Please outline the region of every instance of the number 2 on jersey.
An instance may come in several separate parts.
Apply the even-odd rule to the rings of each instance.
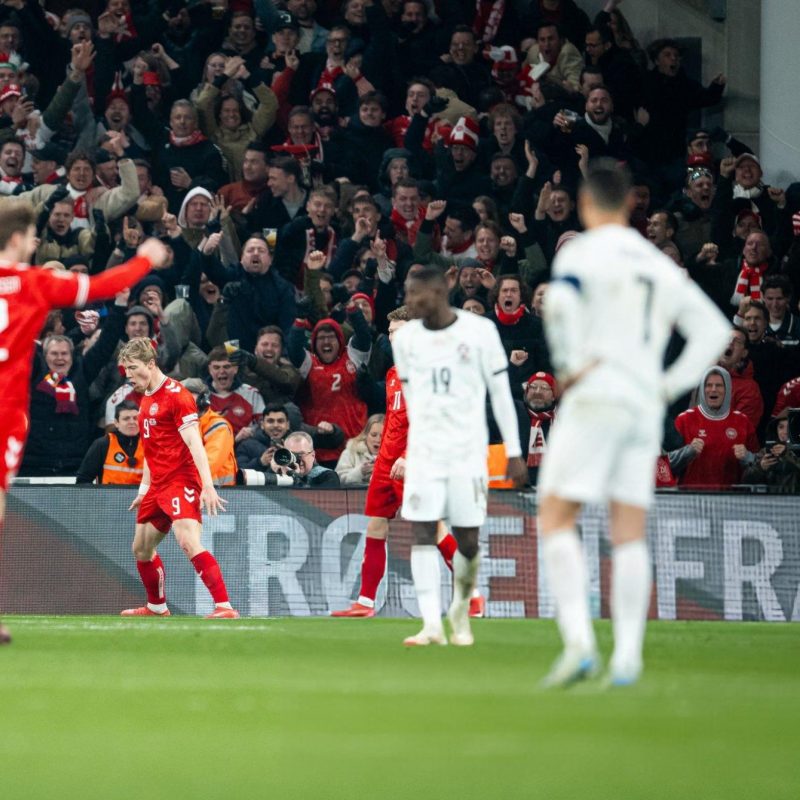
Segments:
[[[636,279],[637,284],[641,285],[645,291],[643,321],[643,336],[644,342],[649,342],[651,333],[651,320],[653,300],[654,288],[655,288],[653,279],[645,276],[639,275]]]

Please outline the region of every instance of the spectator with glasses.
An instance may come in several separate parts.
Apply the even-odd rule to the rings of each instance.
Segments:
[[[267,475],[274,474],[277,486],[319,488],[340,488],[340,479],[335,470],[324,467],[317,463],[313,441],[311,435],[302,431],[291,433],[285,440],[285,450],[289,451],[289,456],[280,450],[273,454]],[[265,483],[273,483],[270,479]]]

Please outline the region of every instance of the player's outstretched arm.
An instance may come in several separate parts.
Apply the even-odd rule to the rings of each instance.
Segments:
[[[85,298],[79,298],[77,305],[83,305],[88,302],[105,299],[112,297],[124,289],[133,286],[150,272],[152,268],[159,269],[166,267],[168,259],[168,252],[165,246],[157,239],[151,238],[141,244],[137,250],[137,255],[123,264],[107,270],[100,274],[89,279],[88,292]]]
[[[195,423],[181,429],[180,434],[190,452],[201,479],[202,489],[200,498],[203,509],[209,514],[214,516],[225,509],[226,501],[219,496],[214,485],[207,456],[200,431],[199,424]]]
[[[150,487],[150,471],[146,459],[143,461],[143,472],[138,492],[128,509],[130,511],[137,509],[141,504]]]

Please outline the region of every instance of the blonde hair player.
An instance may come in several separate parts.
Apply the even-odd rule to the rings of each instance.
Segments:
[[[220,568],[214,556],[201,546],[202,510],[212,515],[224,510],[225,502],[216,491],[200,431],[197,408],[193,395],[177,381],[165,376],[158,366],[151,340],[140,337],[129,340],[119,352],[119,361],[135,390],[142,395],[138,422],[144,450],[144,472],[139,490],[129,509],[137,511],[133,549],[139,574],[147,595],[145,606],[123,610],[121,616],[170,616],[166,600],[164,567],[156,548],[172,528],[181,549],[189,559],[214,600],[215,609],[207,618],[234,619],[240,615],[231,606]]]

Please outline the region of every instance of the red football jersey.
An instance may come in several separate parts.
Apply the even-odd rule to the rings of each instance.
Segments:
[[[151,265],[147,259],[137,257],[118,267],[91,279],[86,275],[64,271],[44,270],[26,265],[0,262],[0,404],[7,406],[22,406],[28,408],[35,341],[45,322],[47,315],[52,309],[62,307],[82,307],[89,301],[112,296],[127,286],[132,286],[148,273]]]
[[[211,391],[211,409],[221,415],[232,425],[235,436],[242,429],[249,426],[253,423],[259,423],[262,417],[265,406],[263,398],[257,389],[247,384],[241,384],[233,391],[224,397]]]
[[[786,408],[800,408],[800,376],[789,381],[782,386],[777,395],[775,405],[772,413],[772,417],[776,417]]]
[[[739,482],[742,474],[742,466],[734,454],[733,447],[737,444],[744,444],[749,451],[755,453],[760,449],[755,430],[749,419],[741,412],[731,411],[726,418],[718,420],[710,419],[702,414],[697,406],[684,412],[677,417],[675,424],[676,428],[683,438],[685,444],[689,444],[695,437],[704,440],[704,449],[689,464],[679,480],[680,487],[715,488],[723,488]]]
[[[402,390],[402,384],[397,374],[396,367],[392,366],[387,372],[385,377],[386,397],[386,410],[382,437],[378,457],[392,464],[405,454],[409,427],[406,406]]]
[[[346,354],[330,364],[323,363],[316,355],[311,355],[311,369],[306,380],[307,396],[301,407],[305,423],[317,426],[323,420],[339,425],[344,432],[346,440],[360,433],[366,423],[367,415],[366,403],[357,395],[356,384],[356,366]],[[344,448],[343,444],[337,449],[316,449],[318,461],[331,461],[337,459]]]
[[[145,458],[150,471],[151,485],[157,489],[167,483],[187,478],[199,483],[200,479],[191,454],[180,434],[181,430],[198,422],[198,414],[194,396],[178,382],[166,376],[160,386],[142,396],[138,421],[144,449]]]

